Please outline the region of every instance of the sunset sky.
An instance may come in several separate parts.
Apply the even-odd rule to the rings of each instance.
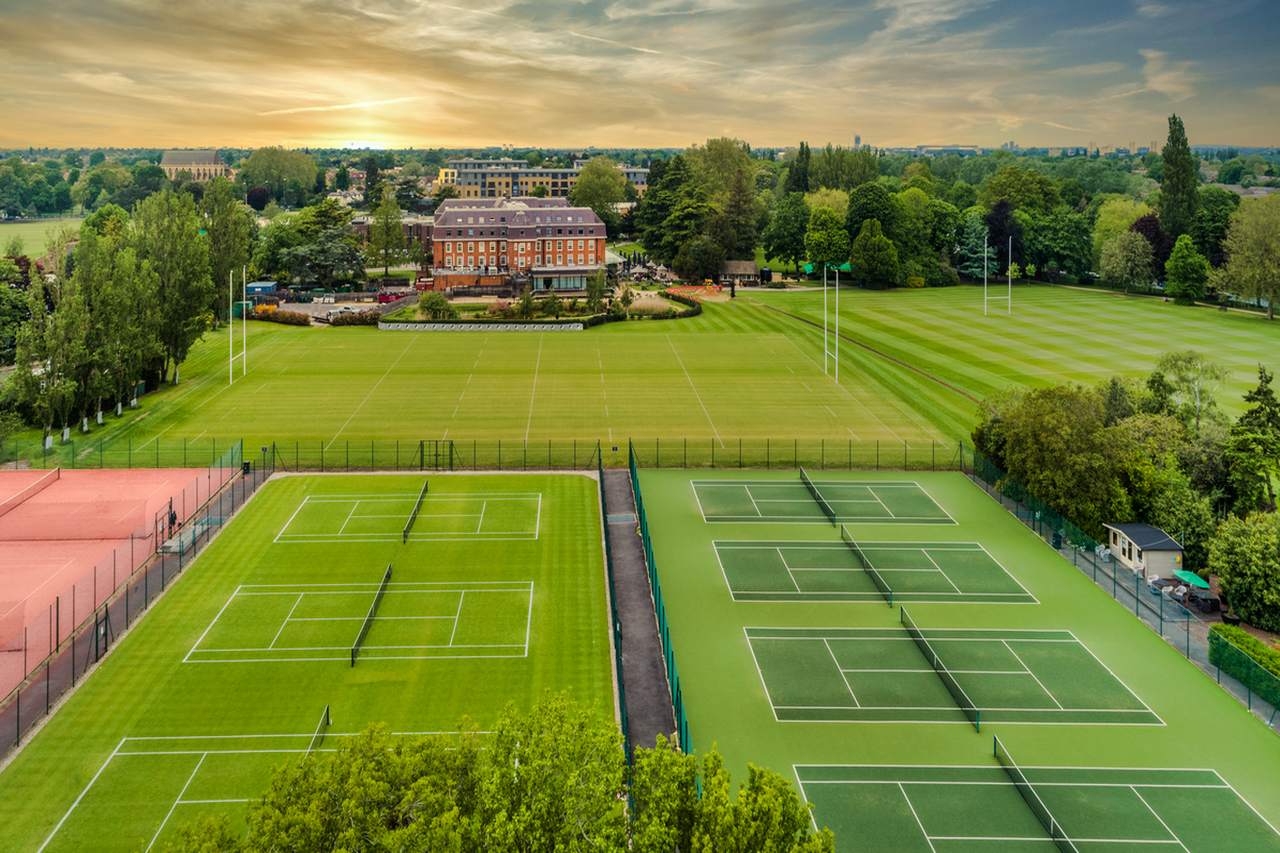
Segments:
[[[1023,145],[1144,144],[1163,137],[1168,113],[1183,114],[1193,144],[1280,145],[1280,18],[1273,0],[861,0],[781,3],[765,0],[266,0],[0,0],[0,146],[336,146],[421,147],[504,144],[547,146],[683,146],[713,136],[734,136],[759,145],[851,143],[855,131],[869,144],[963,143],[993,145],[1012,139]]]

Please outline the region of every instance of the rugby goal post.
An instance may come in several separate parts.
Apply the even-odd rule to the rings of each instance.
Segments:
[[[247,374],[247,316],[250,304],[247,298],[247,269],[242,266],[241,287],[241,298],[237,303],[234,291],[234,271],[229,271],[228,276],[228,344],[229,348],[228,383],[233,384],[235,376],[234,368],[237,361],[240,362],[242,378]],[[240,352],[236,353],[235,342],[235,309],[238,304],[241,310],[241,318]]]

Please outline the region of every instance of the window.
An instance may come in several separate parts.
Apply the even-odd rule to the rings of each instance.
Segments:
[[[453,256],[446,256],[445,263],[446,267],[453,267]]]
[[[495,241],[489,241],[488,248],[490,252],[496,251],[496,245]]]
[[[1136,554],[1137,560],[1141,561],[1143,558],[1143,552],[1141,548],[1136,549]]]
[[[446,252],[452,252],[452,243],[450,242],[446,242],[444,247]]]

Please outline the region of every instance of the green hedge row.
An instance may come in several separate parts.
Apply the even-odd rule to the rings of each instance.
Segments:
[[[284,310],[255,312],[250,315],[251,319],[273,322],[287,325],[304,326],[311,326],[311,315],[306,313]]]
[[[1280,652],[1239,627],[1225,624],[1213,624],[1209,632],[1209,659],[1212,664],[1236,678],[1260,697],[1275,707],[1280,707]]]

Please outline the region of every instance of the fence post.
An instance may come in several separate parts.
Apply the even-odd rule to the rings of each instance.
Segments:
[[[738,443],[738,461],[740,470],[743,466],[743,461],[742,440],[743,439],[739,438]]]
[[[771,468],[771,440],[767,436],[766,441],[766,468],[767,470]]]

